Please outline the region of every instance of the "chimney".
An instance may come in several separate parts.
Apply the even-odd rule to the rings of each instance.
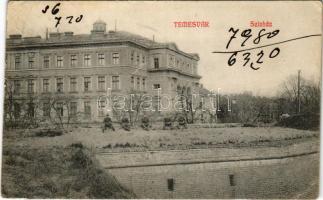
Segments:
[[[49,38],[51,39],[55,38],[53,39],[58,38],[56,39],[60,38],[61,34],[62,33],[56,32],[53,32],[49,33]]]
[[[35,36],[31,37],[25,37],[22,39],[26,42],[32,42],[30,43],[35,42],[39,42],[41,40],[41,36]]]
[[[9,39],[21,39],[22,37],[22,35],[20,34],[11,34],[13,35],[9,35]]]
[[[72,32],[66,32],[63,34],[67,37],[72,37],[74,33]]]

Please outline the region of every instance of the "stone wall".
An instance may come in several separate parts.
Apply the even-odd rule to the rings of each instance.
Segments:
[[[292,198],[296,196],[300,196],[311,188],[312,192],[310,197],[315,197],[318,190],[319,166],[319,162],[318,143],[302,143],[284,147],[232,149],[213,149],[182,151],[174,151],[118,153],[101,153],[97,154],[97,158],[104,167],[119,180],[121,184],[134,192],[138,198]]]
[[[119,168],[109,169],[109,172],[113,174],[118,180],[123,185],[134,192],[138,198],[291,198],[305,191],[314,183],[318,183],[318,174],[319,170],[318,159],[318,154],[292,158],[256,161],[242,161],[218,163],[208,163],[181,165],[152,166],[128,168]],[[170,191],[168,188],[168,179],[174,179],[174,190]],[[230,184],[230,175],[233,175],[233,185]]]

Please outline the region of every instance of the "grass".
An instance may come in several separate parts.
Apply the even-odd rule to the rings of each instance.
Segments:
[[[156,130],[146,131],[139,129],[133,129],[130,131],[118,130],[114,132],[112,131],[107,131],[104,133],[98,128],[80,128],[76,129],[71,132],[66,133],[61,136],[51,137],[28,137],[22,138],[19,142],[22,144],[31,145],[37,147],[47,146],[52,145],[67,146],[75,142],[80,142],[89,148],[94,149],[102,148],[108,151],[130,151],[134,150],[139,151],[161,149],[171,149],[219,147],[230,147],[237,146],[241,147],[245,146],[262,145],[268,145],[272,146],[295,142],[310,138],[314,138],[319,136],[319,131],[314,131],[300,130],[288,128],[272,127],[232,127],[230,128],[194,128],[182,130]],[[11,135],[11,133],[6,134]]]
[[[29,146],[20,146],[4,147],[3,151],[2,180],[2,196],[8,198],[115,198],[135,198],[134,194],[130,192],[119,184],[116,179],[105,170],[100,167],[91,154],[81,143],[75,143],[67,147],[33,148]]]

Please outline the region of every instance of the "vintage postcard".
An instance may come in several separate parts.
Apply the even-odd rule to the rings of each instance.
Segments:
[[[284,199],[313,199],[319,196],[320,120],[322,21],[322,3],[317,1],[103,1],[9,1],[7,6],[4,78],[3,128],[1,194],[4,198],[123,199]]]

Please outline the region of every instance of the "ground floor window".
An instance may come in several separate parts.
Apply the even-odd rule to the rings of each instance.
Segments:
[[[104,116],[104,111],[106,108],[106,101],[104,100],[100,100],[98,103],[98,114],[100,117]]]
[[[84,114],[86,118],[90,118],[91,116],[91,110],[90,101],[85,101],[84,104]]]
[[[63,103],[59,102],[57,103],[56,104],[56,109],[55,109],[58,116],[64,116],[64,114]]]
[[[34,117],[35,115],[35,107],[34,103],[28,103],[27,115],[30,117]]]
[[[77,102],[71,102],[70,105],[70,116],[74,117],[75,115],[76,117],[77,111]]]
[[[16,103],[14,103],[14,115],[15,119],[16,119],[20,118],[21,110],[20,104]]]
[[[43,116],[46,117],[50,116],[50,104],[46,102],[47,103],[43,103]]]

